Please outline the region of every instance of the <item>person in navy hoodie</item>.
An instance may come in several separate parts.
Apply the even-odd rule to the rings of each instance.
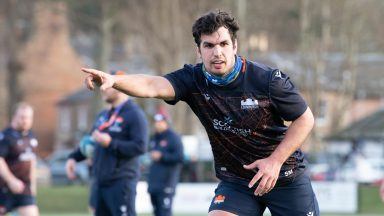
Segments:
[[[19,215],[24,216],[35,216],[39,215],[38,208],[36,204],[36,154],[35,154],[38,143],[36,138],[31,130],[33,122],[33,118],[34,112],[32,107],[26,103],[19,103],[16,109],[10,126],[0,133],[0,215],[4,215],[8,212],[15,210],[17,210]]]
[[[135,208],[136,186],[140,176],[139,167],[139,156],[147,151],[148,128],[147,121],[144,113],[141,108],[124,94],[116,90],[110,88],[102,91],[103,99],[110,105],[109,109],[103,111],[99,114],[88,139],[89,141],[94,143],[94,149],[92,157],[92,170],[94,177],[93,193],[95,211],[95,215],[100,216],[110,215],[115,216],[136,216]],[[75,179],[75,169],[76,163],[87,158],[78,147],[70,155],[66,165],[67,176],[71,179]],[[121,75],[120,72],[115,75]]]
[[[300,147],[313,128],[314,118],[310,109],[288,76],[279,70],[244,58],[237,54],[237,33],[239,27],[235,19],[224,11],[215,11],[206,14],[198,18],[193,25],[192,32],[196,45],[196,51],[202,62],[194,65],[187,64],[182,68],[163,76],[152,76],[144,74],[134,74],[122,76],[115,76],[93,69],[82,68],[87,75],[84,81],[89,89],[94,89],[94,82],[103,89],[114,88],[132,96],[163,99],[170,104],[175,104],[179,101],[185,101],[197,116],[207,132],[213,152],[216,176],[221,179],[209,208],[209,216],[221,216],[244,215],[261,216],[267,207],[273,215],[295,216],[299,215],[316,216],[320,215],[317,201],[309,177],[305,172],[306,162]],[[285,121],[291,122],[289,126],[285,125]]]
[[[158,113],[154,117],[154,121],[155,133],[150,142],[150,150],[149,154],[152,161],[149,169],[148,180],[148,190],[154,210],[154,216],[172,216],[172,203],[176,188],[179,178],[184,155],[182,142],[180,136],[170,128],[168,118],[163,114]]]

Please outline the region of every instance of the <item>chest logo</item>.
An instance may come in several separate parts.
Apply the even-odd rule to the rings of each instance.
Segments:
[[[259,107],[258,104],[258,100],[252,98],[248,98],[244,100],[241,100],[241,109],[245,110],[244,109],[250,110],[248,109],[257,109]]]
[[[161,140],[159,144],[161,147],[166,147],[168,144],[169,143],[165,140]]]
[[[38,142],[37,139],[33,138],[34,139],[31,139],[30,143],[32,147],[37,147],[38,146]]]

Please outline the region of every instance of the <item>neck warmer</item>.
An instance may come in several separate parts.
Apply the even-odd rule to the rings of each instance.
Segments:
[[[203,73],[207,80],[213,84],[220,86],[224,86],[227,85],[232,82],[236,79],[238,75],[241,70],[242,66],[242,61],[240,57],[236,56],[235,57],[235,64],[232,71],[228,74],[224,76],[217,76],[209,73],[204,66],[204,64],[202,65],[202,69]]]

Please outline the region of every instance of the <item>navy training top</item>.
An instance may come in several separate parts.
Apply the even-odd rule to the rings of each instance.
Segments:
[[[137,181],[140,177],[139,162],[139,156],[146,152],[148,137],[148,124],[144,113],[140,107],[131,100],[127,100],[122,106],[113,124],[101,131],[107,133],[111,136],[112,140],[109,146],[106,148],[96,144],[92,159],[93,160],[92,171],[97,183],[102,184],[107,184],[115,180],[125,178],[125,179]],[[111,110],[104,110],[99,114],[91,132],[99,128],[100,125],[108,121],[109,117],[107,113]],[[83,161],[85,158],[78,147],[75,151],[70,154],[69,158],[73,158],[77,161]]]
[[[201,63],[196,65],[187,65],[183,68],[164,76],[173,86],[175,93],[175,99],[166,103],[175,104],[180,100],[186,102],[197,116],[205,128],[207,132],[213,152],[216,175],[221,180],[247,185],[258,170],[245,170],[243,165],[252,163],[256,160],[266,158],[272,154],[284,137],[287,130],[284,121],[293,121],[302,115],[307,110],[307,105],[287,75],[277,69],[273,69],[261,64],[243,59],[243,65],[241,73],[233,82],[225,86],[218,86],[211,83],[203,75]],[[302,151],[297,149],[282,165],[277,185],[291,180],[304,171],[305,165]]]
[[[167,129],[167,130],[161,133],[156,133],[152,138],[150,144],[150,151],[156,150],[161,152],[162,156],[159,161],[153,161],[150,166],[149,171],[148,180],[148,193],[165,193],[172,194],[175,192],[175,188],[178,182],[184,155],[182,142],[180,136],[171,129]]]

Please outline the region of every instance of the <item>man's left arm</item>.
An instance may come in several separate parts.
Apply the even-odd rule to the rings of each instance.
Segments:
[[[282,165],[303,143],[313,127],[314,123],[314,118],[312,113],[309,106],[304,113],[298,118],[292,122],[287,131],[285,137],[272,154],[268,157],[264,159],[258,160],[251,164],[243,166],[247,169],[253,169],[257,168],[258,170],[257,174],[254,177],[249,184],[249,187],[252,187],[256,182],[260,180],[259,184],[255,191],[255,195],[262,195],[272,190],[276,183],[279,176],[280,170]]]

